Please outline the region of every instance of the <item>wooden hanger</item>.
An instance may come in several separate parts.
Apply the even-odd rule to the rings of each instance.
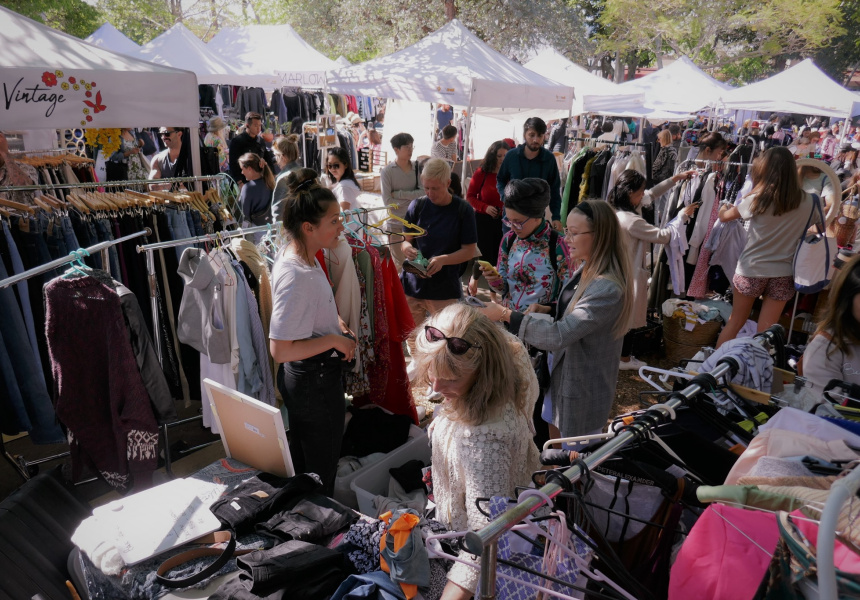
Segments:
[[[0,198],[0,206],[2,206],[13,209],[19,212],[26,212],[32,215],[36,213],[35,209],[28,205]]]
[[[67,206],[66,203],[51,195],[43,193],[40,198],[55,208],[62,210],[68,207]]]

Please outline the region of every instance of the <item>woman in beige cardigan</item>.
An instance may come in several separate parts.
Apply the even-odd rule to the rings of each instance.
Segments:
[[[609,192],[607,200],[615,209],[621,228],[626,234],[626,247],[630,256],[633,285],[633,307],[630,317],[629,327],[631,331],[624,338],[619,366],[620,370],[637,370],[646,364],[632,356],[632,330],[646,326],[649,269],[646,264],[646,253],[650,244],[667,244],[671,239],[671,227],[658,228],[648,223],[637,211],[642,204],[649,204],[653,198],[658,198],[669,190],[676,182],[689,178],[694,171],[677,174],[665,180],[649,190],[645,189],[646,182],[644,176],[636,170],[627,169],[619,176],[614,187]],[[685,220],[693,215],[698,206],[690,205],[681,211]]]

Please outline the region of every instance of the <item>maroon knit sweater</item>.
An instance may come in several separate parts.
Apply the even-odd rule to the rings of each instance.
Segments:
[[[134,474],[154,471],[157,467],[158,427],[125,327],[120,300],[116,292],[90,276],[76,279],[55,279],[44,287],[46,310],[46,336],[55,384],[56,411],[59,419],[67,427],[73,467],[73,477],[79,480],[84,466],[93,467],[117,490],[126,491],[131,487]]]

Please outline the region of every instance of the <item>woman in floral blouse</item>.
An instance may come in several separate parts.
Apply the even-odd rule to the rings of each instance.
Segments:
[[[502,240],[497,263],[498,275],[488,270],[481,269],[492,290],[501,294],[503,305],[514,311],[531,312],[537,308],[528,309],[534,305],[549,305],[555,301],[568,272],[568,248],[562,236],[552,230],[551,224],[544,218],[545,209],[549,204],[549,186],[544,180],[533,178],[511,181],[505,189],[504,205],[510,230]]]

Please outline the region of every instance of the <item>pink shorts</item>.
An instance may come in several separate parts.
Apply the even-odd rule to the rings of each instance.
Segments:
[[[757,298],[763,295],[772,299],[779,301],[787,301],[792,299],[795,293],[793,277],[789,276],[784,277],[766,278],[751,278],[740,275],[736,273],[733,278],[733,284],[736,291],[744,296]]]

